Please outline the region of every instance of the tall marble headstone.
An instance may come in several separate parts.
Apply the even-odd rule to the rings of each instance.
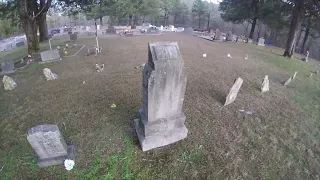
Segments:
[[[233,39],[233,35],[231,31],[229,31],[226,36],[226,41],[232,41]]]
[[[265,40],[262,36],[260,39],[259,37],[258,45],[261,46],[265,46]]]
[[[214,35],[214,40],[220,40],[221,33],[218,28],[217,30],[216,28],[215,37]]]
[[[143,151],[145,151],[170,144],[186,138],[188,131],[184,124],[186,118],[182,110],[187,80],[186,74],[185,73],[184,62],[181,56],[179,48],[176,42],[157,42],[155,43],[149,43],[148,56],[148,63],[144,66],[143,75],[143,107],[139,110],[140,118],[135,120],[135,125],[137,134]]]
[[[67,146],[67,145],[60,132],[57,126],[56,125],[44,124],[45,125],[40,125],[32,128],[28,130],[28,134],[27,139],[38,156],[38,165],[41,167],[46,167],[54,165],[64,164],[64,160],[67,159],[74,159],[74,147],[73,145]]]

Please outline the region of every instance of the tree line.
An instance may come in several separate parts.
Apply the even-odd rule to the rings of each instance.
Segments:
[[[302,53],[306,51],[306,43],[310,37],[317,39],[320,35],[319,29],[320,25],[319,17],[319,0],[236,0],[222,0],[219,6],[202,0],[195,0],[190,4],[190,0],[8,0],[5,2],[0,3],[0,34],[8,35],[12,32],[22,29],[26,35],[28,44],[28,50],[30,54],[39,50],[39,42],[44,41],[48,39],[48,32],[46,20],[46,16],[50,8],[54,11],[63,12],[71,16],[75,16],[79,13],[85,14],[87,19],[93,19],[103,25],[103,17],[108,16],[108,25],[128,25],[134,27],[147,21],[156,26],[172,24],[176,26],[191,27],[201,30],[206,30],[219,28],[217,13],[226,22],[232,23],[232,31],[236,24],[243,24],[247,30],[250,26],[248,37],[252,39],[257,31],[257,37],[263,36],[269,41],[277,42],[281,34],[287,34],[284,56],[292,57],[294,51]]]

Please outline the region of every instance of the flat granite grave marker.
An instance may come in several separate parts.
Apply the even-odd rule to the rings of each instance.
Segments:
[[[1,67],[2,71],[0,72],[1,76],[3,74],[9,74],[14,72],[15,71],[15,67],[13,61],[11,60],[6,60],[2,62],[1,63]]]
[[[229,93],[226,98],[226,100],[224,106],[225,106],[232,103],[233,102],[234,102],[241,87],[243,82],[243,79],[239,77],[240,78],[237,78],[234,84],[229,91]]]
[[[73,160],[74,158],[74,151],[75,149],[73,145],[67,146],[67,145],[60,132],[57,126],[56,125],[44,124],[45,125],[40,125],[32,128],[28,130],[27,140],[31,145],[34,150],[37,154],[39,159],[38,160],[38,165],[41,167],[48,167],[53,165],[57,165],[64,164],[65,159],[69,159]]]
[[[143,151],[145,151],[170,144],[186,138],[188,131],[184,124],[186,118],[182,110],[187,80],[186,74],[185,73],[184,62],[181,56],[177,42],[157,42],[155,43],[149,43],[148,58],[148,63],[144,65],[143,74],[143,106],[139,111],[140,115],[140,119],[135,119],[135,127]]]
[[[40,54],[42,61],[50,61],[59,60],[60,58],[60,54],[58,50],[46,50],[48,51],[44,51],[40,53]]]

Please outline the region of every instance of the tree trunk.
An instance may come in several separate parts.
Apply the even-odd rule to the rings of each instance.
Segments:
[[[285,50],[283,56],[291,58],[293,55],[293,50],[295,42],[297,31],[298,26],[300,22],[301,17],[301,13],[304,2],[304,0],[300,0],[298,1],[297,1],[294,7],[293,14],[291,22],[290,29],[288,36],[286,45]]]
[[[300,53],[304,53],[305,45],[310,33],[311,19],[310,17],[308,20],[308,22],[305,33],[303,40],[302,45],[300,49]]]
[[[101,17],[103,16],[99,17],[100,21],[100,26],[103,26],[103,17]]]
[[[255,28],[257,21],[257,17],[254,17],[253,20],[250,33],[249,38],[252,39],[253,39],[253,35],[254,35]]]
[[[199,22],[198,27],[200,31],[201,28],[201,17],[199,15]]]
[[[40,38],[39,42],[45,41],[49,39],[48,32],[46,17],[46,13],[41,13],[39,16],[38,25],[39,23],[39,30]]]
[[[143,24],[145,22],[145,18],[146,16],[144,14],[142,22]]]
[[[276,45],[277,44],[277,40],[279,32],[279,30],[277,28],[275,35],[274,44]]]
[[[295,48],[295,52],[298,53],[299,51],[299,49],[300,45],[299,47],[301,37],[303,30],[302,28],[299,32],[299,36],[298,34]]]
[[[259,42],[260,35],[261,31],[261,23],[258,24],[257,37],[257,42]]]
[[[210,32],[210,13],[208,13],[207,24],[207,31]]]
[[[28,17],[23,17],[22,24],[23,22],[23,28],[25,32],[27,40],[28,48],[28,54],[32,54],[39,51],[39,45],[37,31],[38,28],[36,20],[32,19]]]
[[[133,23],[133,17],[130,13],[129,18],[129,26],[132,26],[133,25],[132,21]]]
[[[245,34],[246,37],[247,35],[248,28],[250,23],[248,22],[247,21],[247,26],[246,26],[244,34]]]

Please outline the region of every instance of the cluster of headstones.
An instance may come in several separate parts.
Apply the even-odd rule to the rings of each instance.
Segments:
[[[147,63],[143,65],[143,71],[142,75],[143,81],[142,85],[143,93],[143,104],[139,112],[140,118],[134,120],[136,132],[142,149],[144,151],[163,146],[179,141],[187,137],[188,130],[184,124],[186,117],[182,110],[187,81],[184,64],[179,48],[176,42],[157,42],[155,43],[149,43],[148,49],[149,59]],[[67,146],[57,126],[45,124],[31,128],[28,132],[27,139],[39,157],[38,163],[41,168],[64,163],[67,169],[67,162],[73,162],[75,149],[73,145]],[[242,85],[243,81],[240,77],[235,82],[227,96],[226,101],[224,105],[228,105],[234,101]],[[269,91],[269,84],[268,75],[263,80],[260,91],[265,92]],[[96,69],[101,70],[102,66],[96,64]],[[294,79],[297,73],[291,78]]]

